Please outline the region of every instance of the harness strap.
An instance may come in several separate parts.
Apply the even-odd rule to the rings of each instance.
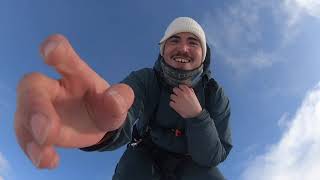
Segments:
[[[128,148],[139,149],[143,150],[146,153],[150,156],[153,162],[153,164],[154,168],[158,171],[160,176],[161,176],[161,180],[177,180],[176,173],[177,168],[187,160],[191,160],[191,156],[172,152],[170,152],[160,147],[153,143],[151,136],[148,136],[136,142],[138,144],[131,143]]]

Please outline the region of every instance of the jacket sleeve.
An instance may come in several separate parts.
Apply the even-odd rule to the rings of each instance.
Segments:
[[[135,97],[133,104],[128,111],[126,119],[122,127],[112,132],[108,132],[105,136],[111,136],[105,139],[104,137],[100,143],[89,147],[81,148],[81,150],[86,151],[109,151],[114,150],[126,144],[131,141],[132,128],[136,120],[140,117],[144,110],[144,105],[146,94],[146,86],[148,74],[148,69],[143,69],[141,70],[132,72],[131,74],[124,79],[124,80],[120,82],[129,85],[133,89]]]
[[[186,132],[188,147],[188,152],[191,156],[194,161],[201,166],[209,167],[216,166],[221,162],[225,160],[230,151],[232,147],[231,137],[231,133],[229,125],[230,111],[230,107],[228,98],[224,94],[222,88],[219,87],[217,91],[210,96],[211,100],[209,105],[210,109],[204,109],[198,116],[194,118],[190,118],[186,119]]]

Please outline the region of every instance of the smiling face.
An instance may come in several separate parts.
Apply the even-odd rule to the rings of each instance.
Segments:
[[[174,35],[167,39],[164,45],[163,57],[166,63],[171,66],[178,69],[187,70],[192,70],[197,68],[201,65],[202,61],[202,49],[200,41],[196,36],[191,33],[183,32]]]

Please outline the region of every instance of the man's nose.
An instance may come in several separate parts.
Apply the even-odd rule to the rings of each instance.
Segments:
[[[180,51],[184,52],[188,52],[189,51],[189,47],[187,43],[181,43],[179,47]]]

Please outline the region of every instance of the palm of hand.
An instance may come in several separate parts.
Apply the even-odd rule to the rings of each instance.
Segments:
[[[119,128],[123,124],[128,110],[133,102],[134,96],[132,89],[128,86],[123,84],[119,84],[111,86],[96,73],[85,64],[74,51],[68,41],[62,35],[53,35],[47,39],[44,43],[41,50],[46,63],[55,68],[62,77],[60,80],[55,80],[39,73],[32,73],[25,76],[19,83],[17,93],[17,110],[15,114],[15,127],[18,143],[37,168],[53,168],[57,166],[59,158],[55,150],[55,146],[66,147],[74,147],[78,148],[95,144],[103,137],[106,132]]]

